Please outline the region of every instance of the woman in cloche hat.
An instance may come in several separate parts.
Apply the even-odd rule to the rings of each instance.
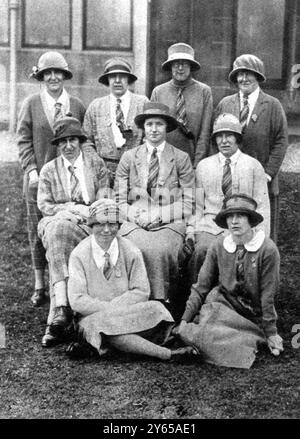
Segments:
[[[39,92],[27,97],[23,103],[19,116],[17,131],[20,162],[24,171],[24,192],[27,210],[27,226],[35,281],[33,293],[31,299],[33,306],[41,306],[46,299],[46,289],[44,275],[44,271],[47,263],[43,246],[37,235],[37,225],[42,216],[37,206],[37,190],[40,170],[44,164],[56,157],[56,149],[50,144],[53,137],[53,125],[56,120],[70,112],[82,123],[85,112],[85,108],[82,102],[76,97],[71,96],[64,88],[64,81],[72,78],[72,74],[64,57],[59,53],[52,50],[41,55],[37,66],[33,67],[31,76],[39,82],[41,86]]]
[[[210,246],[196,283],[192,287],[181,322],[174,332],[178,334],[185,343],[199,349],[207,362],[227,367],[250,368],[255,359],[259,344],[267,344],[272,354],[278,356],[283,349],[282,339],[278,334],[276,325],[277,317],[274,305],[274,299],[279,287],[279,265],[280,261],[278,249],[273,241],[266,237],[262,230],[255,232],[253,228],[258,224],[263,221],[263,217],[256,211],[257,204],[255,200],[244,194],[234,194],[225,199],[223,208],[218,214],[215,219],[218,226],[229,230],[229,235],[221,237]]]
[[[68,290],[69,299],[72,309],[80,315],[79,326],[79,341],[71,343],[67,349],[67,354],[73,358],[80,358],[94,354],[103,355],[111,347],[124,352],[150,356],[167,361],[176,357],[192,353],[194,348],[186,347],[172,350],[161,346],[168,336],[174,324],[174,320],[166,308],[158,301],[149,300],[150,288],[142,255],[139,249],[128,240],[118,235],[119,228],[124,219],[115,202],[110,199],[103,199],[98,201],[96,206],[91,211],[88,220],[88,224],[92,229],[92,234],[78,245],[70,255]]]

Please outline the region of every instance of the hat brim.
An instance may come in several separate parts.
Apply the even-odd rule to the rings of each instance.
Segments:
[[[218,130],[217,130],[212,133],[211,136],[211,140],[214,141],[215,141],[215,137],[218,133],[225,132],[231,133],[235,135],[237,138],[238,143],[241,143],[242,141],[242,134],[235,131],[233,131],[230,129],[223,128]]]
[[[109,83],[108,79],[110,75],[113,75],[118,73],[120,74],[124,74],[128,76],[128,83],[130,84],[134,82],[138,79],[135,75],[126,71],[118,69],[117,69],[101,75],[98,79],[98,82],[103,84],[104,85],[108,86],[109,84]]]
[[[144,129],[144,123],[146,119],[153,118],[160,118],[165,120],[167,124],[167,128],[166,131],[169,132],[173,131],[179,127],[177,120],[173,117],[168,115],[164,115],[155,113],[148,113],[146,114],[141,114],[136,116],[134,120],[135,123],[138,128],[143,129]]]
[[[263,216],[258,213],[259,212],[254,211],[244,208],[230,208],[222,210],[221,210],[216,216],[214,220],[215,223],[220,227],[224,229],[228,229],[226,218],[230,215],[235,213],[244,214],[248,216],[251,227],[255,227],[256,226],[264,220]]]
[[[253,73],[257,76],[259,82],[264,82],[266,81],[266,77],[262,74],[255,70],[250,68],[245,68],[242,67],[234,69],[230,72],[228,77],[231,82],[235,84],[237,81],[237,76],[238,72],[247,70]]]
[[[43,76],[45,71],[50,70],[57,70],[63,72],[66,80],[68,80],[72,78],[73,76],[73,74],[68,70],[63,69],[54,67],[49,67],[38,71],[36,74],[32,75],[35,79],[39,81],[43,81]]]
[[[171,64],[176,61],[180,60],[184,60],[190,62],[192,71],[196,71],[200,69],[201,67],[201,65],[196,61],[189,58],[185,58],[182,56],[180,56],[180,57],[165,61],[162,65],[162,69],[165,71],[170,71],[171,69]]]
[[[64,139],[68,137],[78,137],[81,143],[85,142],[87,139],[87,137],[85,135],[81,134],[74,134],[68,133],[68,134],[58,137],[52,139],[51,144],[57,146],[60,140]]]

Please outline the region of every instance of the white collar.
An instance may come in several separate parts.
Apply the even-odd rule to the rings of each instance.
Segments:
[[[156,147],[158,154],[161,154],[163,151],[165,147],[166,141],[163,141],[162,143],[157,146]],[[146,145],[148,153],[151,155],[153,151],[154,147],[155,146],[150,145],[146,140]]]
[[[55,100],[47,91],[45,87],[43,90],[43,91],[47,104],[50,108],[54,106],[57,103],[61,103],[66,109],[68,106],[68,101],[69,97],[68,94],[64,88],[63,89],[61,94],[57,100]]]
[[[231,164],[236,164],[237,161],[240,156],[241,152],[240,149],[236,149],[238,150],[230,157],[229,158],[231,162]],[[227,158],[220,152],[219,153],[219,159],[221,163],[221,164],[223,167]]]
[[[116,104],[117,99],[121,99],[121,103],[124,104],[124,103],[129,101],[131,96],[131,92],[127,89],[125,93],[121,96],[120,97],[116,97],[114,94],[110,93],[110,99],[112,99]]]
[[[259,85],[253,92],[248,95],[248,100],[249,104],[254,103],[257,101],[259,95],[260,89]],[[240,102],[243,103],[243,93],[240,91],[239,90]]]
[[[63,160],[64,165],[67,170],[69,169],[69,166],[71,166],[75,168],[80,169],[83,167],[83,156],[81,150],[80,153],[73,165],[72,165],[70,161],[62,155],[61,156]]]
[[[245,247],[247,251],[251,252],[255,252],[259,250],[259,249],[262,245],[265,239],[265,234],[263,230],[258,230],[260,231],[255,232],[251,240],[244,244]],[[233,240],[232,235],[230,234],[225,237],[223,242],[223,246],[228,253],[235,253],[237,245]]]
[[[104,251],[97,242],[94,235],[92,235],[91,239],[92,251],[94,259],[96,265],[99,269],[103,267],[105,260],[105,256],[104,258],[105,252],[109,254],[112,265],[115,266],[117,262],[119,255],[119,247],[117,238],[115,237],[112,242],[108,250]]]

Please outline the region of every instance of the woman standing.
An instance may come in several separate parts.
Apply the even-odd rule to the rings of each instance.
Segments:
[[[33,68],[33,72],[31,76],[41,83],[41,91],[26,98],[20,111],[17,130],[19,154],[21,165],[24,171],[24,177],[23,192],[25,197],[27,212],[27,226],[35,281],[34,292],[31,299],[34,306],[40,306],[46,299],[44,273],[46,264],[45,251],[42,243],[37,234],[37,225],[42,216],[37,206],[37,191],[40,171],[43,165],[56,157],[56,148],[51,143],[53,136],[53,123],[70,112],[82,123],[85,112],[85,107],[79,99],[68,94],[64,87],[65,80],[72,78],[72,74],[65,59],[60,53],[51,51],[43,54],[38,61],[38,66]]]

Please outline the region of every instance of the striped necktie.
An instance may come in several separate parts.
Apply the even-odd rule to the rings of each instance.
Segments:
[[[147,191],[150,196],[151,196],[151,190],[153,190],[153,188],[156,188],[158,179],[159,171],[159,162],[157,153],[157,149],[158,148],[154,147],[151,156],[149,166],[148,178],[147,185]]]
[[[83,198],[79,180],[75,174],[75,169],[74,167],[70,165],[68,168],[69,171],[71,175],[70,181],[71,199],[72,201],[80,203],[83,203]]]
[[[231,161],[229,158],[225,160],[224,168],[223,168],[222,187],[222,191],[224,195],[224,197],[229,196],[232,194],[232,178],[231,169],[230,165]]]
[[[109,253],[107,252],[105,252],[104,256],[105,260],[103,268],[103,274],[108,281],[112,273],[112,266]]]
[[[244,257],[246,253],[246,249],[245,249],[244,245],[237,245],[236,254],[236,277],[238,282],[243,282],[244,280],[245,275],[244,272]]]
[[[248,95],[243,94],[243,107],[240,113],[240,122],[242,127],[242,131],[244,131],[247,125],[247,120],[249,115],[250,107],[249,109]]]
[[[62,104],[60,102],[56,102],[55,105],[54,122],[55,122],[63,117],[62,110]]]
[[[186,112],[185,100],[183,94],[183,88],[178,88],[176,104],[176,118],[178,122],[180,125],[180,127],[185,134],[188,134],[189,132],[188,128],[188,124]]]
[[[122,99],[118,98],[115,100],[117,101],[116,108],[116,123],[120,130],[120,131],[124,131],[125,127],[124,116],[121,106],[121,100]]]

